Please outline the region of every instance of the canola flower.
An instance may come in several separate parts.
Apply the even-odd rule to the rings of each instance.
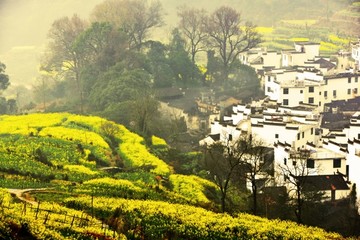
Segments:
[[[185,175],[174,174],[170,175],[169,180],[172,186],[172,190],[175,192],[180,194],[186,198],[189,202],[200,203],[211,203],[211,202],[204,193],[207,187],[210,188],[217,189],[217,187],[214,183],[193,175],[187,176]]]
[[[116,217],[128,226],[128,230],[124,234],[134,239],[141,239],[141,236],[145,236],[151,239],[163,239],[169,237],[169,235],[175,235],[182,239],[340,239],[341,235],[334,233],[330,233],[318,228],[302,226],[293,222],[276,220],[271,220],[247,214],[240,214],[234,217],[229,215],[216,213],[196,207],[186,205],[155,201],[130,200],[117,198],[113,198],[95,197],[93,204],[96,212],[104,217],[111,216]],[[83,207],[84,209],[89,208],[89,200],[85,197],[79,197],[75,198],[69,198],[65,200],[68,206],[74,205]]]
[[[139,168],[144,167],[149,167],[151,168],[150,172],[163,176],[167,176],[171,173],[170,168],[166,163],[157,157],[150,153],[146,147],[144,142],[145,142],[143,138],[136,134],[129,131],[125,127],[121,126],[120,131],[117,135],[121,142],[119,146],[120,154],[124,162],[127,167]]]

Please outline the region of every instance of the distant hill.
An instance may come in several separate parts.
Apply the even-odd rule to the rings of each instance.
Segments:
[[[295,1],[289,0],[254,0],[250,1],[246,0],[225,0],[221,1],[215,0],[203,0],[193,1],[185,0],[181,1],[171,0],[161,0],[167,13],[167,17],[170,21],[171,24],[175,24],[176,9],[184,5],[196,8],[204,8],[210,12],[222,5],[226,5],[234,8],[241,12],[244,19],[249,20],[258,25],[265,26],[274,26],[282,20],[301,19],[317,19],[327,15],[331,16],[334,13],[345,8],[351,4],[351,2],[344,0],[299,0]]]

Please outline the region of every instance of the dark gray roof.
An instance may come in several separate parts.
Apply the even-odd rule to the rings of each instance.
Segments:
[[[319,64],[320,64],[320,68],[327,68],[327,70],[329,70],[336,67],[337,66],[333,63],[323,58],[321,58],[313,62]]]
[[[296,177],[296,178],[305,180],[304,181],[304,190],[319,191],[341,190],[348,190],[350,189],[343,176],[339,174],[333,175],[326,175],[308,176]]]

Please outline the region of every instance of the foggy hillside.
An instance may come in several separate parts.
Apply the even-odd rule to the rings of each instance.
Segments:
[[[0,60],[7,65],[6,71],[10,76],[12,85],[19,84],[31,84],[36,75],[40,56],[46,44],[47,36],[48,31],[53,21],[61,17],[74,15],[74,12],[83,18],[87,18],[94,6],[103,0],[50,0],[0,0]]]
[[[0,60],[6,64],[7,68],[7,72],[10,76],[12,85],[23,84],[31,86],[37,74],[40,56],[47,42],[47,33],[53,21],[64,16],[70,16],[75,13],[84,19],[88,19],[91,12],[96,5],[102,2],[101,0],[0,0]],[[280,19],[317,19],[324,16],[333,14],[344,7],[352,1],[345,0],[301,0],[297,1],[283,0],[226,0],[222,1],[216,0],[200,0],[196,1],[184,0],[161,0],[165,14],[165,27],[154,37],[161,40],[169,37],[162,33],[167,33],[176,25],[178,21],[176,13],[178,8],[185,5],[195,8],[205,8],[209,13],[221,5],[228,5],[241,11],[244,19],[253,21],[255,24],[263,26],[272,26],[277,24]]]

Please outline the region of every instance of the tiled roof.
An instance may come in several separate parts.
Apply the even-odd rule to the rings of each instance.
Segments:
[[[295,178],[301,179],[305,178],[304,189],[307,190],[323,191],[338,190],[349,190],[349,187],[344,179],[345,178],[341,175],[319,175],[315,176],[307,176],[297,177]]]
[[[313,62],[319,64],[320,64],[320,68],[327,68],[329,70],[335,68],[336,66],[335,64],[325,59],[321,58]]]
[[[220,134],[213,134],[208,136],[210,137],[215,141],[221,140],[220,139]]]

